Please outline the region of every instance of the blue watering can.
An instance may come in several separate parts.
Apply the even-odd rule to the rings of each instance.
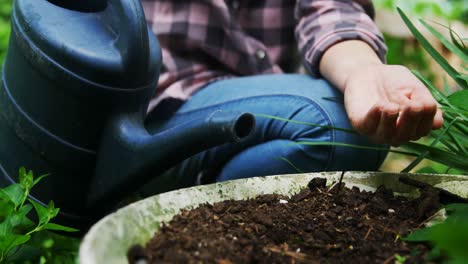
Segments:
[[[3,68],[0,85],[0,188],[18,181],[18,168],[23,166],[34,171],[36,175],[50,173],[48,177],[32,190],[31,198],[43,203],[53,200],[61,209],[60,222],[77,226],[87,226],[117,205],[122,198],[134,192],[161,173],[194,154],[223,143],[237,141],[251,134],[255,121],[252,114],[217,111],[202,119],[180,124],[168,130],[149,134],[145,120],[148,104],[156,89],[161,61],[161,51],[156,38],[147,26],[140,0],[16,0],[12,14],[12,29],[7,56]]]

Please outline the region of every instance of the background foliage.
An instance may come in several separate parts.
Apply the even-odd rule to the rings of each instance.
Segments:
[[[372,0],[377,9],[382,9],[396,10],[397,6],[404,10],[407,15],[412,16],[423,17],[427,18],[437,16],[435,17],[443,18],[447,20],[457,20],[463,22],[464,24],[468,24],[468,1],[464,0]]]
[[[35,263],[53,263],[60,257],[59,263],[74,263],[79,240],[56,235],[43,230],[30,238],[30,244],[22,247],[16,253],[16,262],[21,263],[27,262],[33,259]],[[397,6],[401,7],[409,16],[430,18],[437,17],[450,21],[458,21],[468,25],[468,0],[373,0],[377,10],[386,9],[395,11]],[[403,64],[410,68],[415,69],[431,83],[436,73],[432,72],[427,66],[430,59],[426,56],[424,51],[417,41],[386,35],[386,42],[389,49],[387,59],[389,64]],[[4,60],[10,34],[10,16],[13,0],[0,0],[0,64]],[[418,241],[425,241],[429,240],[442,242],[447,240],[438,240],[433,237],[440,233],[447,234],[444,228],[439,226],[436,233],[418,233],[408,239]],[[460,145],[455,141],[446,144],[460,154],[467,155],[465,146],[466,137],[459,137]],[[439,163],[433,163],[427,172],[447,173],[450,167]],[[446,101],[445,108],[449,110],[448,105],[454,103],[463,108],[462,102],[457,103],[456,98],[452,98],[452,101]],[[445,249],[452,249],[456,247],[435,243],[436,248]],[[460,228],[451,226],[448,230],[455,232],[453,236],[460,233]],[[0,222],[5,223],[5,219],[15,214],[0,215]],[[428,151],[420,150],[421,156],[430,155]],[[3,205],[12,207],[5,198]],[[465,125],[459,124],[462,130],[467,129]],[[457,132],[450,128],[451,133],[457,134]],[[432,138],[437,138],[439,134],[435,134]],[[438,99],[445,99],[442,95]],[[451,111],[454,116],[460,112],[455,113]],[[459,243],[459,245],[466,245],[466,243]],[[453,173],[461,173],[459,170]],[[464,234],[466,239],[466,228]],[[463,223],[467,223],[465,218]],[[449,128],[445,127],[448,132]]]
[[[10,33],[10,24],[9,22],[12,4],[13,0],[3,0],[1,1],[0,2],[0,62],[3,62],[5,55],[9,37]]]

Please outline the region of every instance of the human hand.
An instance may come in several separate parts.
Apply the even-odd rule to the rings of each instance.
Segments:
[[[426,87],[405,67],[397,65],[386,65],[379,63],[371,63],[365,66],[350,72],[344,83],[344,91],[345,107],[352,125],[359,133],[369,136],[371,140],[377,143],[384,143],[398,146],[412,140],[416,140],[426,135],[433,129],[440,129],[443,124],[443,115],[436,101]]]

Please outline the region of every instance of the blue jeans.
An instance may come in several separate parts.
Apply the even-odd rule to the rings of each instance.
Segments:
[[[329,146],[312,146],[293,144],[299,141],[324,142],[336,142],[379,147],[369,142],[365,137],[352,133],[282,121],[257,116],[256,130],[253,135],[238,143],[229,143],[200,153],[186,160],[159,177],[159,183],[150,184],[146,189],[152,192],[157,192],[200,184],[248,177],[306,172],[353,170],[377,170],[385,158],[387,151],[366,150],[347,147]],[[194,118],[190,113],[194,111],[204,116],[218,109],[232,110],[277,116],[288,119],[329,126],[352,129],[348,119],[342,102],[330,98],[342,98],[342,94],[326,81],[299,74],[277,74],[238,78],[219,81],[209,84],[197,93],[162,125],[166,128],[171,127],[187,118]]]

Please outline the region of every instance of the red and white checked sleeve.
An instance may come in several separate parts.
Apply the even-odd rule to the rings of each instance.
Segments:
[[[319,64],[322,56],[327,49],[339,42],[346,40],[362,40],[372,47],[382,62],[385,62],[385,58],[387,50],[383,36],[373,21],[374,13],[373,5],[371,0],[298,0],[296,5],[295,14],[297,21],[295,32],[299,49],[303,57],[305,67],[315,76],[319,76]]]

